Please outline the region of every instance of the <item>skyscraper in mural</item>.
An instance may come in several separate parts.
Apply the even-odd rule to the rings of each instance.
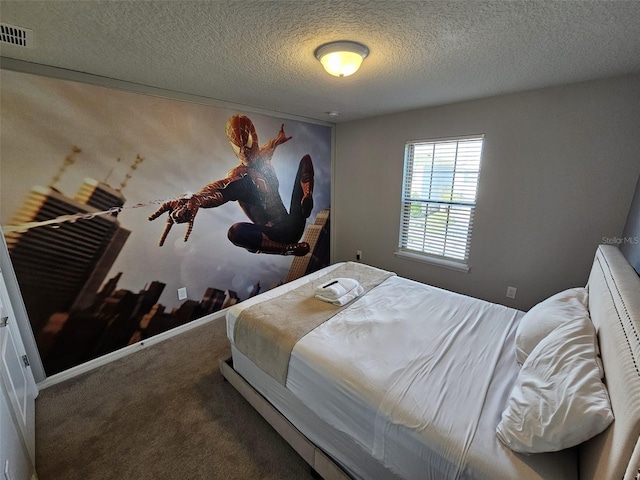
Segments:
[[[53,313],[86,307],[93,301],[101,285],[129,236],[130,231],[121,227],[117,219],[117,213],[126,200],[120,191],[92,178],[86,178],[73,199],[62,194],[56,187],[67,168],[75,162],[74,155],[82,151],[75,145],[47,187],[35,186],[31,188],[25,200],[12,219],[11,224],[25,227],[5,232],[6,241],[16,275],[36,339]],[[47,225],[29,228],[30,224],[55,220],[60,220]],[[143,160],[138,157],[135,166]],[[105,215],[104,210],[113,212]],[[120,187],[127,185],[125,180]]]
[[[329,264],[329,249],[330,209],[324,209],[317,214],[314,224],[308,225],[302,240],[310,245],[310,252],[306,255],[302,257],[295,257],[292,262],[290,269],[286,278],[286,282],[292,281]]]

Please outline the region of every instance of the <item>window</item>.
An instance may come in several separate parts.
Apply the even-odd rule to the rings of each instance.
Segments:
[[[483,136],[413,142],[407,142],[405,149],[404,178],[399,246],[397,255],[420,259],[462,270],[467,271],[470,244],[475,208],[483,142]]]

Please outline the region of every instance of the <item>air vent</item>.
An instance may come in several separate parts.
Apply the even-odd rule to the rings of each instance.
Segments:
[[[0,23],[0,43],[31,48],[33,44],[33,34],[32,30],[3,23]]]

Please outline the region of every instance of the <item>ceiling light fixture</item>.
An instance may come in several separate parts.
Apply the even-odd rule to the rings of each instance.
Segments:
[[[360,67],[363,60],[369,53],[369,49],[365,46],[359,43],[351,41],[337,41],[321,45],[315,51],[315,55],[329,74],[340,77],[348,76],[356,72]]]

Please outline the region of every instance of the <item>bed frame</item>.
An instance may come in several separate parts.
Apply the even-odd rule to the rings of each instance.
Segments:
[[[232,359],[220,359],[220,370],[225,378],[248,402],[309,465],[315,473],[325,480],[348,480],[352,478],[334,461],[303,434],[265,398],[259,393],[239,374],[233,368]]]
[[[616,246],[603,246],[598,247],[588,282],[590,314],[597,330],[605,373],[605,381],[608,388],[615,420],[604,432],[578,447],[580,480],[640,480],[640,278]],[[220,369],[223,375],[239,392],[321,477],[327,480],[346,480],[351,478],[339,465],[315,445],[233,369],[231,359],[220,360]]]
[[[580,479],[592,480],[609,479],[640,480],[640,277],[615,245],[601,245],[597,250],[588,283],[590,314],[598,333],[599,344],[605,372],[605,381],[608,388],[615,420],[603,433],[579,446]]]

